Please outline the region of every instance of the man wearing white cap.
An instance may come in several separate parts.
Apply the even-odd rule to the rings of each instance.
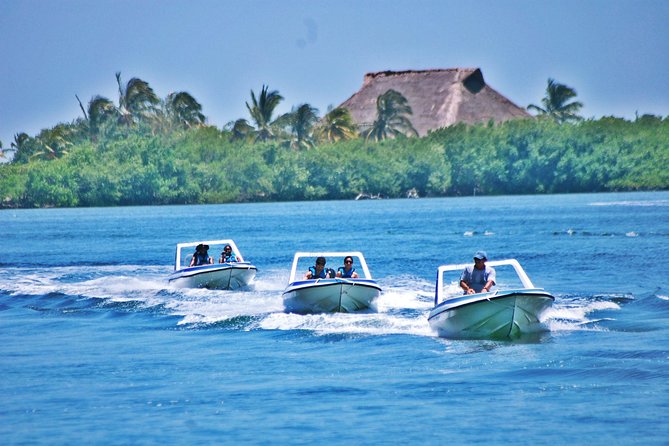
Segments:
[[[487,256],[484,251],[477,251],[474,256],[474,265],[468,265],[462,273],[460,280],[460,285],[465,292],[465,294],[472,294],[484,292],[489,292],[491,287],[495,285],[496,274],[495,269],[486,265]]]

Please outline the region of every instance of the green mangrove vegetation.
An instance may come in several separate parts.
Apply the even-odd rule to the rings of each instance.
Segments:
[[[391,198],[417,194],[422,197],[482,194],[527,194],[669,189],[669,118],[645,114],[631,121],[612,117],[584,120],[577,115],[581,103],[571,102],[576,92],[551,80],[541,107],[531,106],[538,114],[536,118],[472,125],[460,124],[417,137],[411,123],[411,110],[403,96],[391,90],[378,98],[378,118],[370,128],[359,131],[345,109],[331,109],[320,119],[316,109],[304,103],[277,117],[274,110],[284,97],[265,86],[246,103],[251,120],[239,119],[219,128],[207,124],[199,103],[187,92],[178,92],[160,100],[145,81],[134,78],[124,85],[118,72],[119,102],[97,96],[81,106],[83,118],[46,129],[33,137],[21,132],[3,153],[14,152],[10,162],[0,163],[0,207],[58,207],[213,203],[267,201],[353,199],[362,192]]]

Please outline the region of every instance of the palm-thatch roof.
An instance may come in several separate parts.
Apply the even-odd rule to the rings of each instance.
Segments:
[[[471,124],[491,121],[501,122],[516,118],[530,118],[530,114],[487,85],[484,80],[481,70],[477,68],[455,68],[445,69],[394,71],[385,71],[366,74],[361,89],[340,105],[348,108],[354,121],[362,128],[372,125],[377,116],[376,102],[378,96],[391,89],[398,91],[407,99],[414,113],[409,118],[419,135],[423,136],[429,131],[459,123]]]

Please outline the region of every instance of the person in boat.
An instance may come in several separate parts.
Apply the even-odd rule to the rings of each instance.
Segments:
[[[214,264],[213,258],[209,256],[208,252],[209,246],[204,244],[198,244],[190,262],[190,267],[203,265],[210,264]]]
[[[353,267],[353,258],[350,256],[346,256],[344,259],[344,266],[337,269],[336,277],[343,278],[358,278],[359,276]]]
[[[311,280],[315,279],[334,278],[334,271],[330,269],[325,268],[326,261],[325,257],[317,257],[316,261],[314,266],[310,267],[306,274],[304,275],[304,279]]]
[[[238,260],[236,257],[235,253],[232,252],[232,248],[231,245],[227,244],[224,248],[219,259],[219,263],[224,263],[237,262]]]
[[[460,285],[466,294],[472,294],[485,292],[489,292],[491,287],[495,285],[496,275],[494,268],[486,265],[487,255],[484,251],[477,251],[474,256],[474,265],[467,265],[461,275],[460,281]]]

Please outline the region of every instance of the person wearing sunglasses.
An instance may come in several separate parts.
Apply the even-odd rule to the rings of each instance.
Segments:
[[[344,266],[337,269],[336,277],[345,278],[358,278],[359,276],[353,267],[353,258],[350,256],[346,256],[344,259]]]
[[[232,251],[231,245],[227,244],[224,248],[219,259],[219,264],[222,263],[236,262],[238,261],[235,254]]]

